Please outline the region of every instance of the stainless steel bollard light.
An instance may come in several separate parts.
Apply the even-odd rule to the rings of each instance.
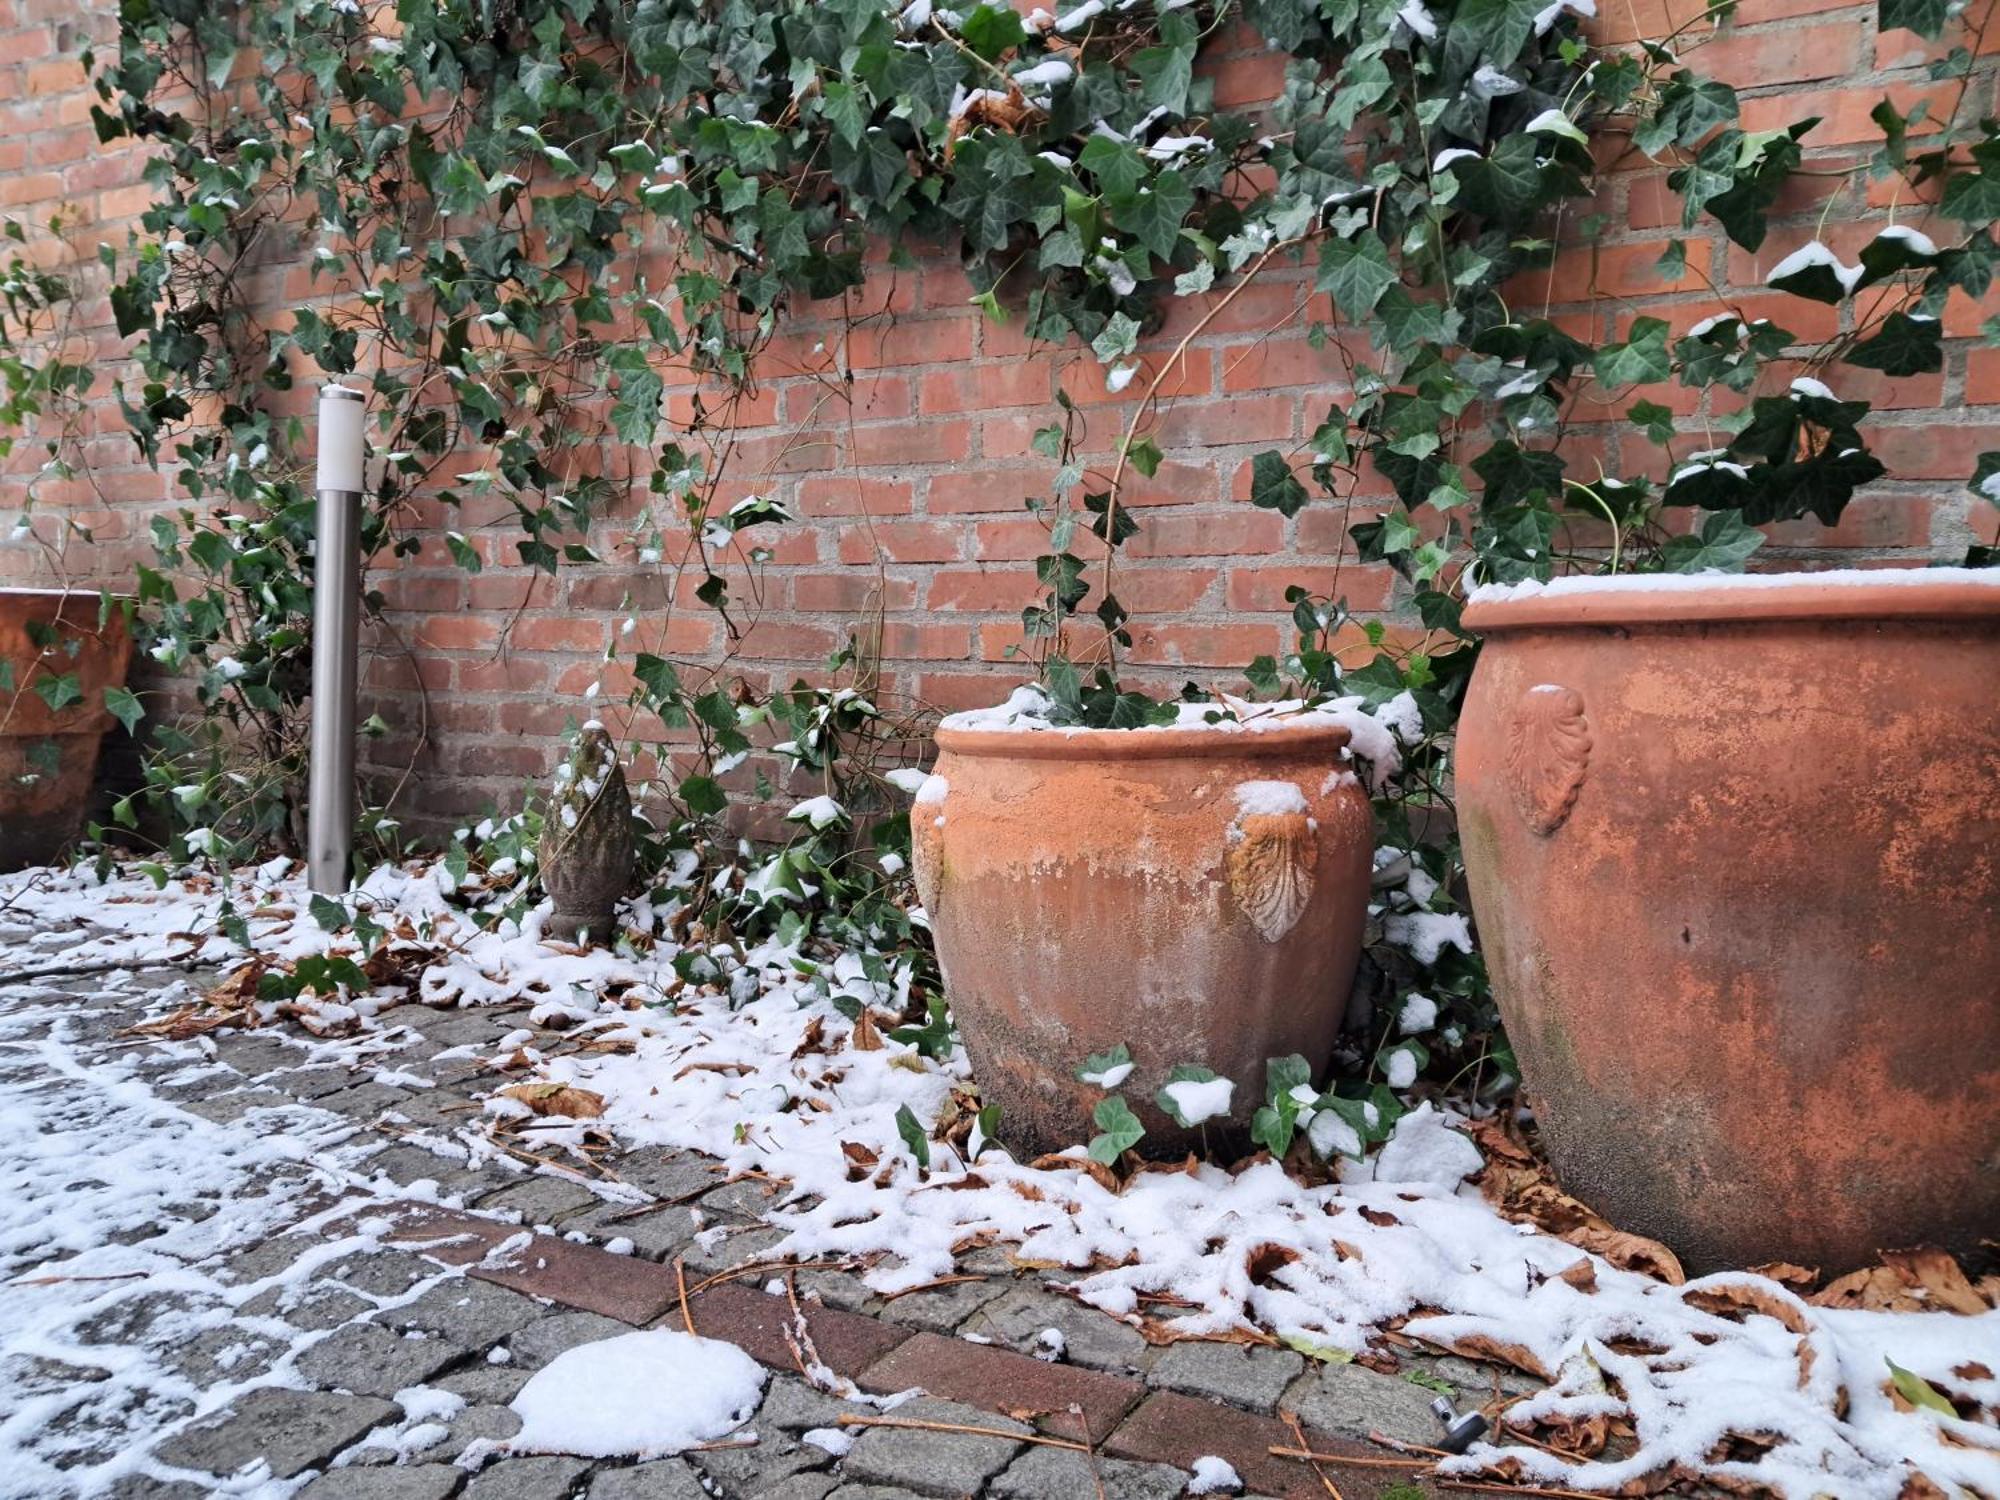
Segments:
[[[345,892],[350,886],[353,825],[356,669],[360,599],[358,553],[365,464],[364,393],[335,384],[322,389],[318,409],[317,481],[313,643],[308,780],[308,878],[312,891],[332,895]]]

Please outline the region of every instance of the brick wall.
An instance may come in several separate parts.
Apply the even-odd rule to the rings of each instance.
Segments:
[[[366,704],[394,727],[377,761],[416,766],[409,809],[420,823],[514,800],[521,777],[542,773],[565,721],[610,712],[630,682],[606,648],[722,663],[764,682],[810,675],[853,632],[878,645],[885,696],[945,708],[995,700],[1022,669],[1011,660],[1041,535],[1022,502],[1045,491],[1049,466],[1029,446],[1066,389],[1088,416],[1088,453],[1107,455],[1130,412],[1085,350],[1030,352],[1018,329],[982,320],[954,263],[933,255],[839,304],[802,307],[773,352],[733,463],[727,493],[781,495],[804,519],[764,539],[773,550],[733,643],[670,566],[638,563],[629,530],[644,488],[596,532],[607,565],[534,576],[514,562],[514,529],[500,511],[454,518],[488,563],[477,577],[455,568],[434,528],[421,554],[374,573],[389,615],[367,642]],[[1388,486],[1368,475],[1345,503],[1317,501],[1291,521],[1247,504],[1249,459],[1259,448],[1300,443],[1344,390],[1337,351],[1310,348],[1295,310],[1310,288],[1296,271],[1268,271],[1197,338],[1163,383],[1162,468],[1129,492],[1144,525],[1120,567],[1117,592],[1134,614],[1136,674],[1166,685],[1191,677],[1230,685],[1249,658],[1288,645],[1286,587],[1342,594],[1356,612],[1407,625],[1396,579],[1355,559],[1346,531],[1384,506]],[[1799,179],[1763,249],[1748,255],[1708,227],[1689,237],[1686,275],[1663,286],[1653,265],[1679,221],[1662,172],[1635,158],[1608,175],[1599,204],[1609,227],[1515,289],[1517,306],[1558,316],[1582,336],[1607,337],[1641,312],[1667,317],[1678,330],[1728,304],[1816,339],[1835,331],[1842,312],[1760,291],[1761,276],[1817,230],[1848,260],[1888,213],[1921,224],[1927,209],[1891,180],[1864,186],[1833,174]],[[1815,565],[1950,557],[1995,523],[1962,492],[1978,450],[2000,446],[2000,356],[1974,337],[1991,311],[1958,297],[1948,316],[1945,372],[1895,380],[1841,367],[1835,388],[1877,404],[1872,441],[1894,477],[1872,487],[1837,528],[1783,525],[1765,556]],[[1743,90],[1746,129],[1824,116],[1808,142],[1821,169],[1867,158],[1876,101],[1931,99],[1931,117],[1992,112],[1992,71],[1981,69],[1966,96],[1925,76],[1935,50],[1906,32],[1877,37],[1873,8],[1814,0],[1746,0],[1737,21],[1704,47],[1696,65]],[[32,220],[67,210],[69,253],[85,262],[144,204],[137,152],[96,144],[78,47],[114,33],[106,1],[0,0],[0,212]],[[54,541],[62,506],[95,534],[68,544],[66,566],[78,580],[117,585],[144,556],[148,510],[175,502],[162,478],[133,463],[106,377],[85,434],[92,481],[44,486],[39,533]],[[1220,104],[1246,105],[1273,94],[1284,62],[1245,36],[1210,59]],[[1684,0],[1617,0],[1601,26],[1606,41],[1665,33],[1688,13]],[[0,583],[54,577],[45,549],[21,538],[0,542]],[[1614,464],[1621,439],[1612,423],[1582,424],[1571,441]],[[1158,362],[1203,310],[1181,305],[1147,346]],[[1693,425],[1712,414],[1679,390],[1653,393]],[[8,465],[9,510],[38,454],[24,449]],[[118,343],[101,314],[82,334],[110,358]],[[736,594],[748,597],[753,580],[732,567]],[[275,299],[288,268],[265,269]]]

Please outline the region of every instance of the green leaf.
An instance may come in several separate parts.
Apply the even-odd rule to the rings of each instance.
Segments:
[[[123,726],[127,733],[132,733],[145,714],[144,706],[138,695],[123,687],[108,687],[105,693],[105,707]]]
[[[1622,343],[1608,344],[1597,352],[1594,362],[1594,372],[1599,383],[1610,388],[1653,383],[1667,379],[1673,366],[1668,348],[1668,323],[1658,318],[1642,317],[1634,320],[1629,338]]]
[[[1077,1069],[1075,1075],[1078,1081],[1106,1088],[1114,1088],[1120,1085],[1129,1072],[1109,1081],[1105,1076],[1123,1067],[1129,1070],[1132,1060],[1128,1046],[1122,1041],[1109,1051],[1089,1055],[1084,1064]]]
[[[1956,1409],[1923,1378],[1897,1364],[1885,1356],[1895,1389],[1916,1407],[1954,1419],[1958,1416]]]
[[[1627,413],[1628,420],[1644,430],[1649,440],[1660,446],[1666,446],[1674,436],[1673,415],[1670,409],[1658,403],[1648,400],[1641,400],[1634,403]]]
[[[1847,364],[1879,370],[1889,376],[1904,376],[1938,371],[1943,368],[1940,322],[1934,317],[1913,317],[1900,310],[1889,315],[1874,335],[1848,350],[1844,357]]]
[[[1364,233],[1354,240],[1329,239],[1322,243],[1314,290],[1330,294],[1341,313],[1351,320],[1361,320],[1372,313],[1380,299],[1397,278],[1384,243],[1373,234]]]
[[[323,894],[314,893],[309,900],[309,913],[319,927],[328,932],[339,932],[345,930],[350,924],[351,919],[346,907]]]
[[[1878,9],[1878,31],[1909,29],[1930,40],[1939,38],[1946,22],[1955,10],[1950,0],[1881,0]]]
[[[43,675],[33,684],[33,690],[43,701],[51,712],[55,712],[81,700],[83,696],[79,674],[73,672],[57,675]]]
[[[1975,472],[1967,486],[1968,490],[1975,495],[1985,499],[1996,506],[2000,506],[2000,451],[1986,451],[1978,455]]]
[[[1094,1109],[1092,1118],[1100,1133],[1091,1140],[1087,1149],[1090,1159],[1106,1166],[1113,1166],[1125,1152],[1135,1146],[1145,1133],[1144,1127],[1122,1096],[1113,1094],[1100,1101]]]
[[[1253,458],[1251,501],[1257,507],[1276,510],[1288,518],[1297,514],[1307,501],[1308,495],[1287,461],[1278,451],[1266,449]]]
[[[960,29],[963,40],[984,59],[993,61],[1009,50],[1020,45],[1027,35],[1019,15],[1009,7],[981,3],[966,17]]]
[[[1170,258],[1177,243],[1182,225],[1194,204],[1194,192],[1179,172],[1170,169],[1161,171],[1147,188],[1113,203],[1113,219],[1117,225],[1132,235],[1156,257],[1163,260]]]
[[[1744,522],[1738,511],[1724,510],[1707,516],[1698,533],[1672,537],[1660,549],[1661,564],[1669,572],[1694,573],[1712,571],[1731,573],[1742,572],[1746,560],[1766,541],[1763,533]]]
[[[895,1116],[895,1123],[899,1135],[921,1168],[928,1168],[930,1164],[930,1143],[924,1129],[907,1104],[898,1106]]]
[[[1169,1091],[1170,1085],[1186,1082],[1204,1083],[1214,1081],[1218,1075],[1204,1066],[1189,1064],[1178,1064],[1170,1071],[1167,1081],[1156,1094],[1155,1101],[1159,1108],[1178,1124],[1185,1128],[1190,1125],[1178,1102]]]

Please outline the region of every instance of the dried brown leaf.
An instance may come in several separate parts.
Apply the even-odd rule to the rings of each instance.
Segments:
[[[557,1083],[522,1083],[508,1086],[498,1091],[502,1096],[515,1099],[524,1104],[537,1116],[555,1116],[573,1119],[594,1119],[603,1116],[605,1102],[603,1096],[592,1091]]]

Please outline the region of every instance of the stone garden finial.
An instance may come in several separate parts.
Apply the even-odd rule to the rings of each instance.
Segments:
[[[556,906],[544,929],[550,936],[605,941],[612,935],[614,906],[629,885],[634,859],[631,802],[614,745],[603,727],[594,721],[584,726],[573,749],[555,771],[555,782],[537,854],[541,880]]]

